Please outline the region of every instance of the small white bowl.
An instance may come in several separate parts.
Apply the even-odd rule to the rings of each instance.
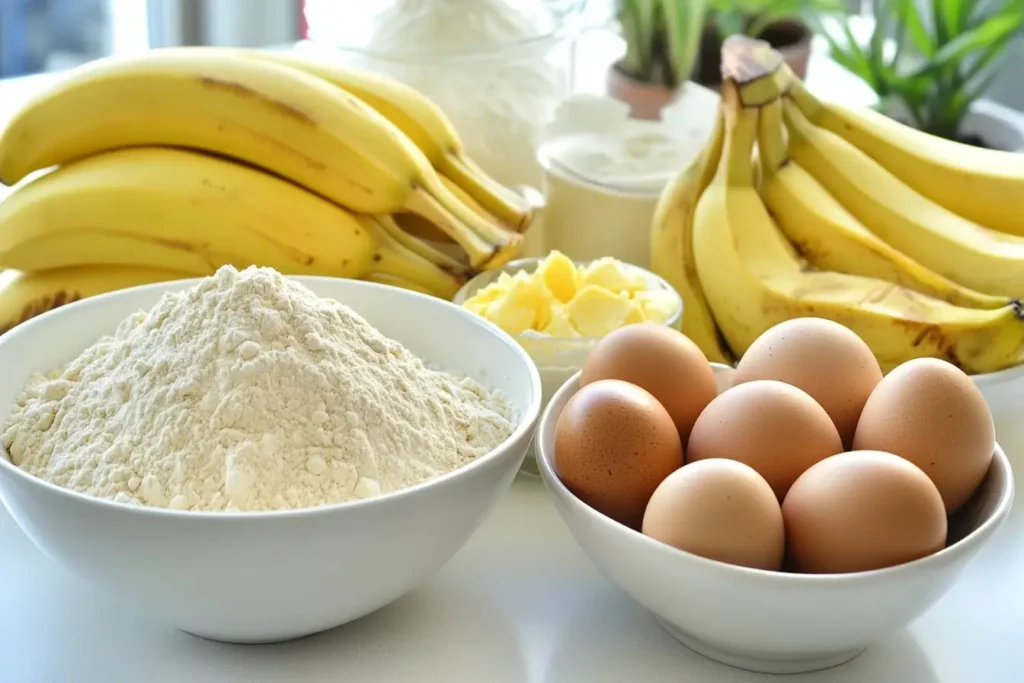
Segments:
[[[544,411],[537,434],[539,471],[570,531],[587,556],[604,575],[652,613],[669,633],[688,647],[716,661],[760,673],[800,673],[832,667],[852,659],[870,645],[901,629],[932,606],[953,584],[964,567],[1006,519],[1013,500],[1013,477],[1007,457],[997,445],[993,463],[978,493],[950,521],[949,546],[931,556],[898,566],[869,572],[827,575],[806,575],[750,569],[707,559],[665,545],[614,521],[584,504],[561,483],[553,468],[555,426],[563,408],[578,389],[578,375],[563,385]],[[720,392],[731,385],[732,368],[714,364]]]
[[[39,480],[11,464],[5,451],[0,454],[0,498],[20,527],[43,552],[144,614],[205,638],[235,642],[270,642],[294,638],[336,627],[384,606],[423,583],[460,549],[516,475],[533,434],[540,409],[540,380],[533,362],[513,339],[493,325],[451,303],[412,292],[363,282],[317,277],[295,277],[318,295],[343,301],[389,337],[398,340],[429,363],[469,376],[506,394],[520,418],[513,435],[493,451],[462,468],[414,487],[365,500],[295,511],[238,513],[178,511],[131,506],[86,496]],[[0,415],[4,420],[31,373],[50,370],[71,359],[135,311],[152,307],[164,292],[183,290],[196,282],[189,280],[135,288],[84,300],[41,315],[0,336]]]
[[[581,369],[587,357],[599,339],[587,337],[565,339],[532,333],[511,335],[522,345],[538,367],[542,386],[542,409],[561,386]],[[528,257],[507,263],[499,269],[481,272],[465,284],[455,295],[453,302],[460,306],[478,291],[497,280],[501,273],[515,274],[520,271],[534,272],[545,259],[537,257]],[[639,266],[623,263],[624,267],[643,276],[652,290],[658,289],[672,292],[678,301],[672,316],[664,324],[678,330],[682,321],[683,301],[671,286],[661,277]],[[523,471],[536,475],[537,468],[533,446],[523,463]],[[585,266],[590,261],[576,261],[577,266]]]

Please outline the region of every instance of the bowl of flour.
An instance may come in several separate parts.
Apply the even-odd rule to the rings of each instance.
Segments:
[[[4,417],[0,464],[0,497],[12,517],[43,552],[145,614],[202,637],[233,642],[270,642],[299,637],[341,625],[388,604],[426,580],[460,549],[514,477],[533,434],[540,407],[540,382],[534,363],[506,333],[451,303],[412,292],[364,282],[316,277],[284,277],[269,268],[222,268],[212,277],[140,287],[84,300],[44,314],[0,336],[0,414]]]

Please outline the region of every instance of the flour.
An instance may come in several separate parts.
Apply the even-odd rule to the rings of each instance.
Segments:
[[[430,369],[407,349],[384,336],[346,306],[321,297],[270,269],[225,267],[187,291],[165,294],[153,309],[125,319],[113,336],[100,339],[64,368],[45,377],[35,376],[8,416],[2,440],[15,464],[37,477],[76,491],[125,503],[190,510],[261,510],[306,508],[405,488],[468,464],[504,441],[513,431],[511,407],[499,394],[489,392],[473,381]]]

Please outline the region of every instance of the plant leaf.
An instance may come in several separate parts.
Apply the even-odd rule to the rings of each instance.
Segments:
[[[951,65],[957,65],[970,55],[993,45],[1001,43],[1006,37],[1016,35],[1024,25],[1024,15],[1003,15],[995,16],[971,30],[960,34],[941,47],[933,56],[933,68],[944,68]]]
[[[892,10],[914,45],[924,58],[929,58],[934,54],[936,47],[934,42],[922,19],[914,0],[892,0]]]
[[[662,15],[665,22],[665,30],[673,76],[676,84],[682,83],[690,77],[695,64],[700,46],[700,38],[704,21],[706,0],[661,0]]]

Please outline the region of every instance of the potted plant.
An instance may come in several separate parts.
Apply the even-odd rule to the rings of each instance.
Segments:
[[[690,77],[696,61],[705,17],[706,0],[618,0],[617,18],[626,46],[626,54],[608,70],[608,94],[630,105],[631,115],[637,118],[656,119],[660,117],[661,109],[675,98],[679,87]]]
[[[999,72],[1001,60],[1010,44],[1024,30],[1024,0],[991,0],[987,2],[968,2],[897,0],[873,0],[874,28],[865,41],[857,40],[849,25],[822,28],[833,60],[868,84],[878,96],[880,110],[919,129],[938,136],[987,147],[1017,150],[1024,149],[1024,129],[1021,115],[980,99]]]
[[[806,76],[813,33],[808,24],[822,14],[833,15],[846,9],[847,5],[843,0],[709,0],[707,23],[703,32],[699,65],[695,81],[715,88],[721,84],[721,50],[724,39],[731,35],[742,34],[764,40],[781,52],[790,68],[802,79]]]

